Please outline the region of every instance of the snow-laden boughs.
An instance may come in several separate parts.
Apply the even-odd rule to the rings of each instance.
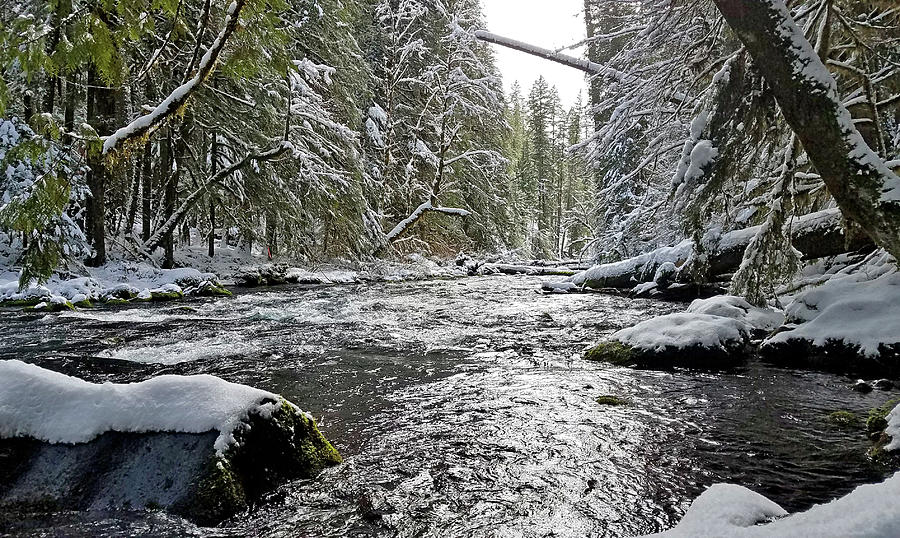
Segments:
[[[765,233],[749,247],[742,276],[766,276],[765,282],[744,278],[735,287],[758,303],[761,289],[786,276],[794,266],[789,239],[783,235],[783,224],[795,216],[833,206],[832,194],[841,195],[843,190],[832,183],[826,187],[816,161],[806,154],[810,141],[801,139],[785,170],[785,147],[792,146],[790,118],[798,109],[782,110],[762,74],[771,67],[772,52],[755,64],[715,5],[733,5],[738,12],[743,1],[648,0],[609,7],[607,2],[587,1],[588,58],[632,77],[594,77],[591,94],[597,132],[591,142],[581,146],[600,167],[600,200],[595,212],[598,239],[595,245],[598,258],[609,259],[611,253],[629,257],[659,242],[672,243],[685,232],[699,240],[712,228],[725,232],[764,223]],[[793,55],[789,75],[817,83],[850,113],[841,115],[842,137],[849,149],[830,150],[834,156],[845,154],[878,170],[881,177],[892,177],[883,162],[898,155],[896,119],[900,98],[896,42],[889,37],[900,25],[900,15],[888,1],[864,4],[847,0],[804,0],[781,12],[792,24],[780,30],[785,52]],[[893,180],[886,180],[868,206],[883,205],[893,194]],[[674,219],[658,219],[662,206],[672,204]],[[803,117],[817,118],[824,110],[808,110]],[[756,38],[754,43],[772,44],[772,39]],[[775,250],[786,253],[788,259],[776,259]],[[676,196],[669,199],[673,176]]]
[[[71,149],[50,138],[36,134],[29,126],[16,117],[0,119],[0,230],[15,238],[11,247],[21,266],[20,287],[24,287],[35,281],[42,283],[63,259],[77,259],[90,251],[83,232],[77,222],[81,216],[78,201],[85,198],[84,167],[71,155]]]
[[[499,148],[503,106],[502,89],[486,47],[477,41],[473,32],[481,25],[476,2],[406,0],[401,2],[379,2],[374,9],[382,35],[377,43],[380,60],[375,71],[378,78],[377,103],[369,108],[366,121],[367,138],[379,157],[373,165],[383,193],[381,205],[390,223],[406,223],[399,227],[404,231],[426,213],[437,212],[459,216],[472,214],[472,219],[466,222],[466,232],[479,238],[490,237],[502,206],[492,178],[502,172],[506,162]],[[460,234],[457,227],[440,233],[448,237]],[[401,234],[388,232],[388,242],[401,239]],[[402,235],[407,241],[419,241],[414,236]],[[451,206],[459,210],[449,211],[441,205]]]

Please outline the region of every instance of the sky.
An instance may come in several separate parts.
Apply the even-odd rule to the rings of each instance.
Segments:
[[[488,31],[552,50],[579,42],[584,39],[585,31],[581,13],[584,0],[481,0]],[[507,93],[514,81],[518,80],[525,96],[538,75],[542,76],[558,88],[563,106],[571,106],[581,91],[586,98],[586,85],[583,72],[500,46],[492,45],[496,55],[497,64],[501,71]],[[583,47],[564,52],[579,57],[583,54]]]

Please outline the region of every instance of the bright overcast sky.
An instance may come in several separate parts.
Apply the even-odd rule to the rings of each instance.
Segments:
[[[504,36],[553,50],[579,42],[584,39],[585,29],[582,19],[583,0],[482,0],[483,9],[489,31]],[[508,91],[514,81],[518,80],[525,96],[538,75],[543,75],[548,82],[558,88],[564,106],[572,105],[580,91],[586,96],[585,79],[582,72],[571,68],[503,47],[492,45],[504,80],[504,85]],[[569,55],[580,57],[583,53],[583,48],[565,51]]]

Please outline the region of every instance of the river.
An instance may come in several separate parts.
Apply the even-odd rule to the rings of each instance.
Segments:
[[[32,536],[435,536],[625,536],[662,530],[676,523],[693,498],[714,482],[726,481],[750,487],[793,511],[842,495],[861,483],[878,481],[888,473],[865,458],[869,443],[860,429],[841,429],[826,419],[837,408],[863,412],[888,400],[886,393],[859,394],[850,389],[851,379],[829,374],[777,368],[753,361],[743,368],[725,373],[680,371],[660,372],[615,368],[581,360],[583,349],[606,334],[652,316],[684,309],[684,305],[597,294],[541,295],[537,277],[495,277],[322,287],[289,286],[240,291],[234,297],[90,310],[47,316],[0,312],[0,359],[16,358],[93,381],[130,382],[165,373],[208,373],[282,394],[313,414],[347,462],[312,480],[287,483],[248,513],[236,516],[214,529],[203,529],[163,512],[72,512],[37,516],[11,523],[10,532]],[[601,394],[627,398],[628,406],[605,406],[595,402]]]

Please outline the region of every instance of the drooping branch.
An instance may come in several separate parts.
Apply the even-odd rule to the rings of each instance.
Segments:
[[[199,63],[197,71],[193,77],[178,87],[152,111],[137,118],[127,125],[119,129],[104,140],[102,155],[109,155],[121,148],[127,141],[132,140],[153,132],[168,118],[177,112],[187,101],[194,92],[201,87],[206,78],[211,74],[229,38],[236,29],[240,13],[247,0],[234,0],[230,5],[227,12],[224,27],[218,35]]]
[[[783,0],[714,0],[717,7],[752,56],[756,67],[769,83],[785,118],[803,145],[810,159],[845,216],[858,223],[869,237],[896,257],[900,258],[900,179],[866,143],[855,127],[850,113],[841,102],[836,82],[792,18]]]
[[[443,207],[434,207],[431,201],[426,201],[419,206],[405,219],[400,222],[385,236],[388,243],[392,243],[401,237],[402,234],[422,217],[427,212],[434,212],[463,217],[470,215],[470,212],[464,209]]]
[[[168,220],[159,227],[142,246],[143,252],[150,253],[161,244],[166,234],[176,229],[182,222],[188,213],[211,187],[222,182],[230,175],[254,161],[259,162],[272,160],[281,156],[291,150],[291,145],[284,141],[281,145],[260,153],[252,153],[247,155],[242,159],[221,170],[210,177],[183,200],[181,204]]]

